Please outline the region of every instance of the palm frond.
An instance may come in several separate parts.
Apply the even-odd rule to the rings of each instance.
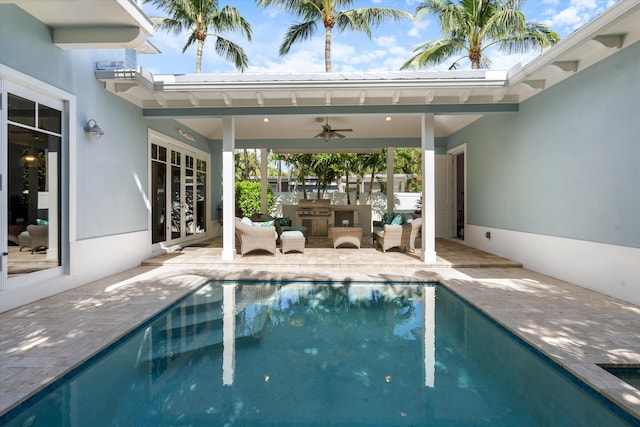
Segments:
[[[414,50],[414,52],[419,52],[401,66],[400,70],[422,68],[428,65],[436,65],[440,63],[463,50],[457,41],[447,38],[427,42]]]
[[[290,50],[293,44],[310,39],[315,33],[317,26],[317,21],[308,21],[290,26],[284,36],[283,41],[279,49],[279,54],[282,56],[287,54]]]
[[[560,37],[547,26],[527,22],[524,13],[519,9],[525,0],[458,0],[425,0],[416,7],[416,16],[420,17],[427,13],[435,16],[440,24],[443,38],[455,41],[458,51],[468,50],[473,67],[485,68],[490,66],[490,60],[483,52],[490,46],[497,45],[501,51],[508,53],[523,53],[532,49],[544,49],[559,42]],[[413,51],[417,54],[404,64],[403,68],[430,64],[434,64],[437,58],[447,59],[439,45],[439,41],[424,43]]]
[[[248,41],[251,41],[251,32],[252,34],[251,25],[242,16],[239,10],[235,7],[225,6],[225,7],[216,12],[211,15],[210,24],[215,30],[220,32],[231,31],[238,31],[246,37]]]
[[[238,70],[244,71],[248,65],[248,59],[245,53],[242,48],[238,45],[228,40],[218,36],[217,35],[215,45],[215,50],[217,54],[223,57],[227,60],[233,63]]]
[[[362,31],[366,33],[368,37],[371,37],[371,27],[375,27],[379,26],[387,20],[392,20],[396,22],[411,18],[411,15],[404,11],[387,8],[358,8],[344,11],[337,14],[336,19],[336,25],[341,32],[347,29],[357,31]]]

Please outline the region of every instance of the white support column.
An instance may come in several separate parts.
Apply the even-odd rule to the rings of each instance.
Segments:
[[[235,331],[236,327],[235,320],[235,296],[236,288],[235,284],[224,284],[223,287],[223,385],[228,386],[232,386],[234,381],[235,361]]]
[[[394,186],[394,158],[393,147],[387,147],[387,154],[386,158],[387,162],[387,212],[393,212],[395,207],[394,196],[395,189]]]
[[[435,241],[435,148],[434,119],[433,114],[425,114],[422,116],[421,143],[423,180],[422,185],[423,189],[422,214],[423,218],[422,235],[423,261],[426,263],[436,262]]]
[[[235,161],[234,157],[235,143],[235,129],[234,118],[231,116],[223,116],[223,137],[222,168],[223,172],[222,176],[223,188],[223,248],[221,256],[222,260],[233,260],[235,255],[235,193],[234,189],[235,173]]]
[[[261,160],[260,164],[261,186],[261,214],[269,214],[268,210],[267,195],[268,178],[267,175],[267,155],[268,151],[265,147],[260,150]]]
[[[436,297],[435,293],[436,289],[435,286],[423,286],[423,322],[424,344],[424,370],[425,386],[431,388],[435,387],[435,305]]]

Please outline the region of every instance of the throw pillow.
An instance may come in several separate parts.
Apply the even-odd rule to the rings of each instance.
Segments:
[[[258,227],[269,227],[274,226],[274,220],[270,220],[272,221],[258,222],[253,222],[252,225]]]
[[[401,225],[403,221],[403,219],[402,215],[399,214],[394,216],[391,222],[391,225]]]
[[[394,214],[392,213],[384,213],[381,221],[382,225],[391,224],[392,221],[394,217]]]
[[[291,226],[291,221],[290,217],[284,217],[276,219],[279,221],[279,222],[281,226]]]
[[[248,225],[253,225],[251,219],[247,217],[243,217],[241,220],[242,223]]]

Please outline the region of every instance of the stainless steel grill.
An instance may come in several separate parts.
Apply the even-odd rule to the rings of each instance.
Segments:
[[[300,200],[296,211],[298,216],[307,218],[312,216],[325,217],[329,217],[332,211],[330,203],[330,200]]]
[[[308,235],[312,237],[328,237],[328,226],[329,220],[332,214],[331,204],[330,200],[300,200],[296,212],[301,224],[308,228]]]

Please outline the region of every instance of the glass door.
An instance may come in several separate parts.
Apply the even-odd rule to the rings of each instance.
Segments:
[[[151,137],[151,194],[153,198],[151,222],[152,232],[152,243],[180,244],[191,239],[199,237],[206,232],[207,204],[207,188],[206,183],[208,156],[196,153],[189,148]]]
[[[2,134],[6,132],[6,144],[3,148],[4,163],[2,178],[3,226],[7,232],[7,241],[3,243],[3,278],[11,278],[60,266],[61,262],[60,236],[61,230],[60,212],[61,200],[61,172],[62,109],[52,100],[53,107],[39,99],[33,99],[29,94],[15,93],[11,89],[6,95],[7,114]]]

